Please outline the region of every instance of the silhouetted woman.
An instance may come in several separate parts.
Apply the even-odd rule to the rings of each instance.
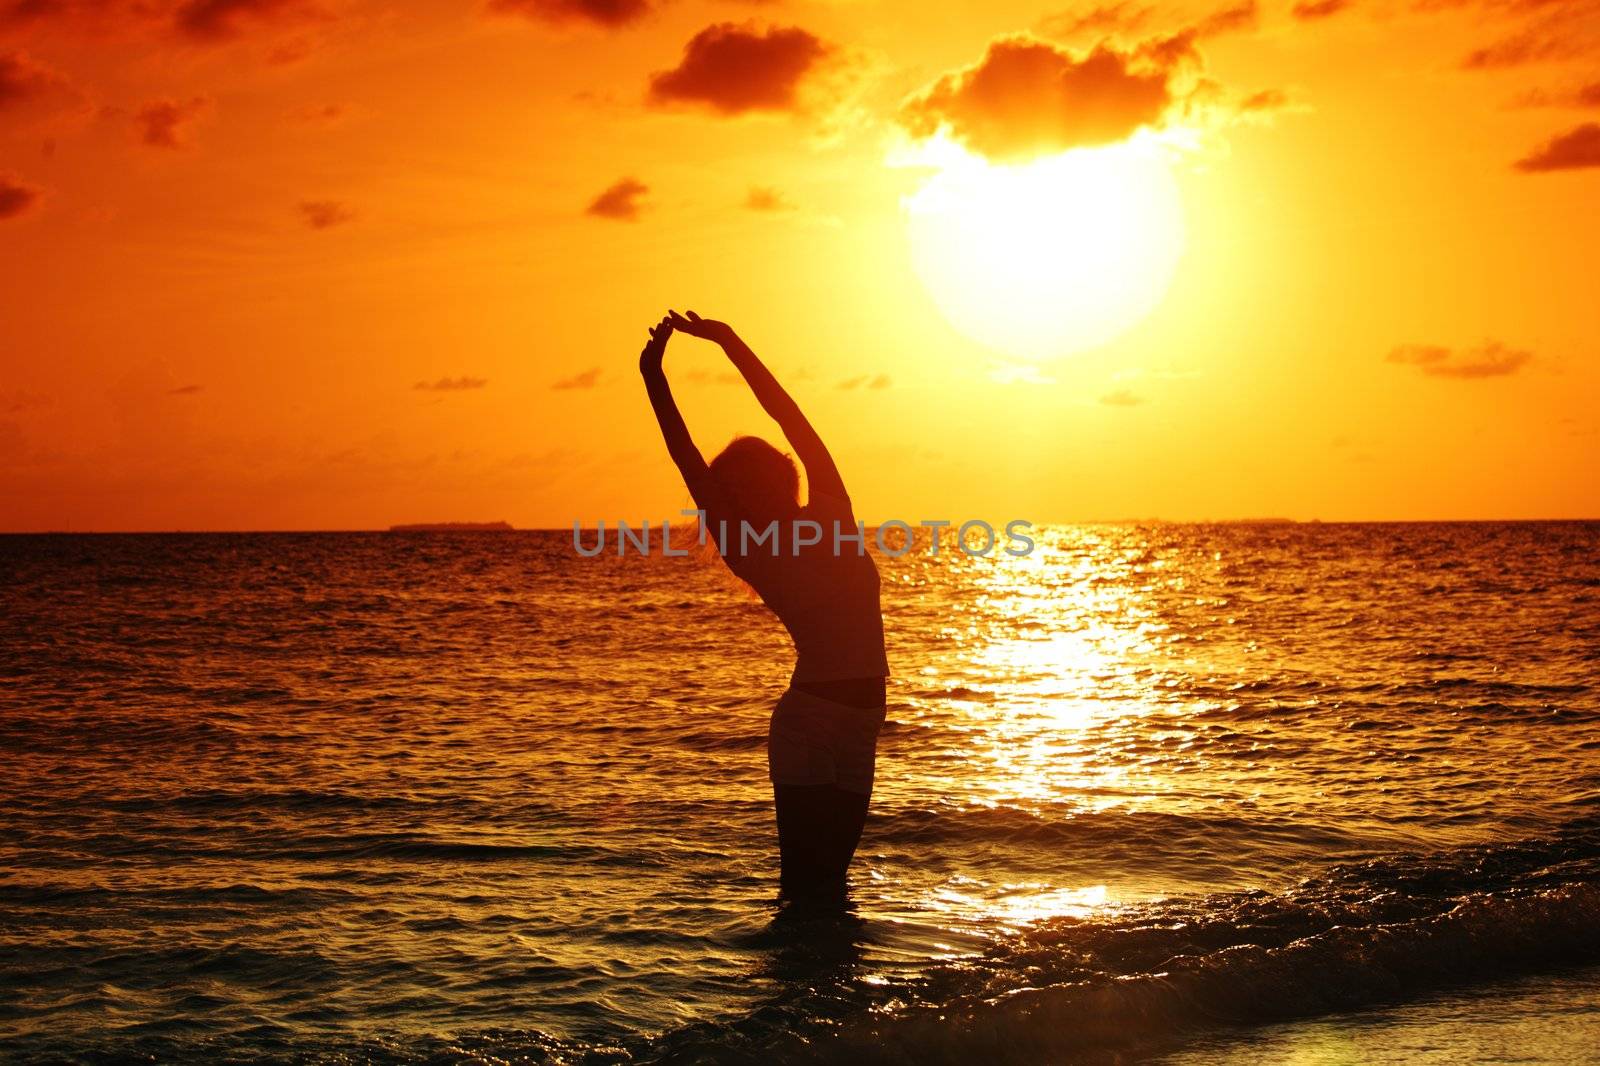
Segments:
[[[887,668],[879,596],[879,577],[839,473],[824,443],[791,397],[726,323],[701,318],[691,311],[685,317],[673,311],[651,330],[639,364],[669,452],[703,516],[702,526],[733,573],[749,584],[789,631],[798,657],[789,687],[777,704],[769,725],[768,758],[775,799],[783,894],[792,898],[843,899],[846,870],[859,841],[873,784],[876,740],[884,718]],[[694,444],[673,399],[661,364],[667,342],[674,330],[717,343],[750,386],[761,406],[777,423],[805,467],[808,501],[800,505],[798,474],[792,459],[758,437],[737,437],[708,465]],[[776,521],[777,539],[756,540]]]

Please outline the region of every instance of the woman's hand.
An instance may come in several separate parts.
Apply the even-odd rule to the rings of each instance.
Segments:
[[[668,318],[664,317],[658,324],[649,329],[650,339],[641,351],[640,362],[641,373],[660,369],[668,340],[674,328]]]
[[[720,321],[702,318],[691,310],[685,316],[671,310],[665,320],[674,330],[714,342],[724,347],[738,340],[732,326]]]

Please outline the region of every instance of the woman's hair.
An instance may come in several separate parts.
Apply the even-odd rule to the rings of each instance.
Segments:
[[[729,517],[764,524],[770,520],[788,518],[799,507],[799,472],[793,459],[764,440],[756,437],[742,435],[734,438],[708,465],[710,475],[738,513]]]

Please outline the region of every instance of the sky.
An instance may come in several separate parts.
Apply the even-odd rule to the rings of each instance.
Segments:
[[[788,386],[831,447],[862,517],[879,520],[1401,520],[1600,517],[1600,7],[1591,0],[1264,0],[1260,3],[631,0],[185,0],[0,0],[0,530],[361,529],[406,522],[507,520],[522,528],[669,518],[688,500],[660,442],[636,366],[647,328],[673,307],[728,321]],[[776,434],[715,347],[678,335],[665,363],[691,430],[708,458],[735,433]]]

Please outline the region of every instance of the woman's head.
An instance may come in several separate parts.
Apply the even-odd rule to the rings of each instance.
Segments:
[[[793,459],[764,440],[749,436],[736,436],[709,464],[709,471],[737,513],[729,517],[750,522],[759,528],[776,519],[781,521],[791,518],[799,508],[799,473]]]

